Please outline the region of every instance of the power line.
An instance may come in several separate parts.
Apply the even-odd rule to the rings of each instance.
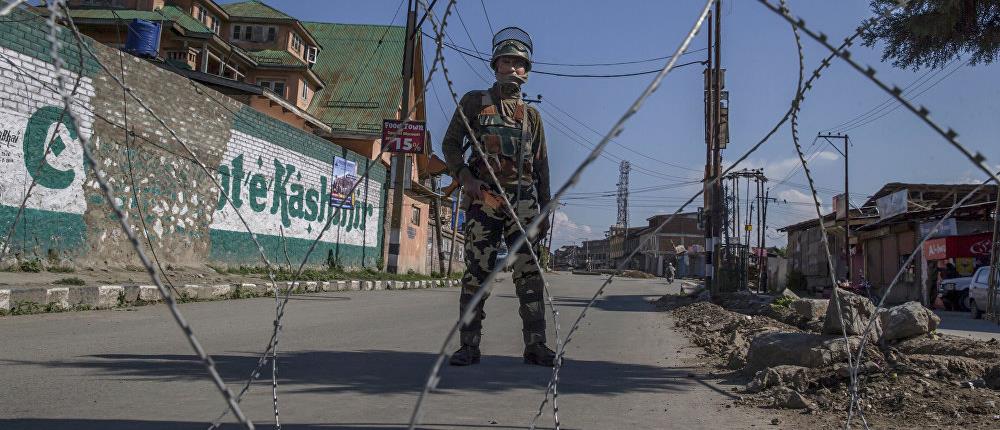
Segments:
[[[633,149],[623,144],[616,139],[612,139],[612,142],[618,145],[628,151],[647,159],[673,167],[685,170],[701,173],[703,169],[698,169],[692,168],[662,160],[656,158]],[[546,99],[546,103],[554,108],[575,122],[596,135],[601,136],[601,133],[591,127],[587,124],[580,120],[561,108],[556,104],[552,102],[551,97]]]
[[[495,32],[489,17],[489,14],[485,5],[484,0],[480,0],[480,1],[485,18],[490,29],[491,35],[496,33]],[[457,6],[456,9],[457,11]]]
[[[625,65],[646,63],[650,62],[668,60],[673,56],[662,56],[658,57],[636,60],[629,60],[609,62],[572,63],[560,62],[550,62],[532,59],[532,64],[573,67],[589,67],[608,66]],[[492,53],[483,52],[476,49],[472,49],[458,45],[448,46],[453,49],[460,50],[477,55],[492,55]],[[708,50],[709,47],[686,51],[680,56],[688,55]]]

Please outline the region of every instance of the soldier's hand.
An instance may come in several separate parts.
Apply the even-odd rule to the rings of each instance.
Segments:
[[[459,180],[463,187],[465,194],[474,201],[483,201],[484,197],[484,188],[486,188],[486,183],[473,176],[470,171],[466,169],[460,175]]]

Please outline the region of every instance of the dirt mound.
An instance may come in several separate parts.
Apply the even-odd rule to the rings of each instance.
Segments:
[[[626,270],[621,272],[620,276],[629,278],[648,279],[656,278],[656,276],[645,272],[634,270]]]
[[[1000,391],[988,388],[1000,386],[1000,340],[985,342],[949,336],[930,334],[887,345],[871,345],[866,349],[865,362],[859,369],[859,406],[871,428],[1000,428]],[[784,307],[763,303],[765,299],[742,296],[730,297],[722,302],[738,312],[688,296],[670,296],[657,301],[658,308],[671,311],[676,323],[694,344],[704,348],[713,365],[734,370],[730,380],[746,385],[735,404],[775,409],[782,421],[795,421],[798,428],[842,428],[850,404],[848,367],[846,361],[813,368],[788,365],[769,367],[754,373],[749,370],[746,362],[748,346],[759,336],[772,333],[807,333],[797,326],[809,327]]]

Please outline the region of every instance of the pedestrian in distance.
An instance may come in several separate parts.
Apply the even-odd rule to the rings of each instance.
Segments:
[[[454,114],[441,144],[450,175],[460,182],[466,192],[465,257],[466,269],[463,275],[459,312],[464,312],[490,272],[497,266],[498,246],[502,239],[512,245],[521,234],[514,220],[526,228],[538,215],[543,217],[538,230],[523,248],[508,250],[515,258],[512,269],[522,326],[524,346],[523,358],[525,363],[553,367],[555,353],[546,346],[545,306],[543,300],[544,283],[537,263],[529,251],[528,246],[539,256],[539,244],[549,228],[546,216],[539,212],[550,200],[549,167],[542,119],[538,111],[525,103],[520,94],[531,70],[532,42],[527,33],[516,27],[507,27],[494,35],[491,63],[497,82],[487,90],[470,91],[463,96],[458,107],[469,121],[475,140],[486,155],[485,159],[473,148],[467,160],[465,153],[474,143],[460,113]],[[462,326],[460,336],[461,346],[450,358],[450,365],[463,366],[479,363],[481,355],[482,322],[485,318],[484,299],[476,305],[473,321]],[[498,187],[491,178],[487,166],[493,171],[501,183]],[[512,203],[514,213],[504,205],[502,194]]]

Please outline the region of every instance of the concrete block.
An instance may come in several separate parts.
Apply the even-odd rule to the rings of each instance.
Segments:
[[[54,303],[65,309],[69,309],[69,288],[65,287],[56,287],[46,289],[46,300],[42,304],[47,304]]]
[[[11,290],[10,302],[12,306],[20,302],[32,302],[44,305],[47,301],[47,290],[43,288],[30,288],[28,289],[19,289]]]
[[[159,290],[156,286],[150,285],[143,285],[138,287],[138,300],[145,302],[158,302],[163,300],[163,297]]]
[[[140,292],[140,286],[136,285],[127,285],[123,286],[124,296],[124,301],[127,303],[134,303],[138,301]]]
[[[100,286],[98,289],[97,300],[92,306],[99,309],[109,309],[118,306],[119,302],[119,298],[124,292],[124,287],[120,286]]]
[[[10,311],[11,301],[11,290],[7,289],[0,289],[0,310],[6,311]]]
[[[318,287],[318,283],[315,281],[306,281],[308,282],[304,282],[305,286],[305,290],[308,292],[315,292],[319,291]]]
[[[396,284],[395,286],[395,281],[389,280],[385,281],[384,280],[385,289],[388,290],[393,290],[397,289]]]
[[[231,294],[233,290],[233,286],[226,284],[217,284],[219,285],[206,286],[201,289],[198,299],[219,299],[224,298]]]
[[[358,291],[361,289],[361,285],[359,281],[355,280],[351,280],[353,281],[349,281],[349,289],[352,291]]]
[[[384,281],[378,280],[374,281],[372,281],[373,283],[373,289],[377,291],[382,290],[384,289],[383,282]]]
[[[324,282],[320,282],[319,291],[324,291],[322,292],[331,291],[335,291],[335,284],[331,284],[333,283],[326,281],[322,281]]]
[[[349,284],[345,281],[341,280],[342,281],[335,281],[336,287],[336,291],[344,291],[348,290],[348,288]]]
[[[182,297],[175,297],[175,299],[187,298],[188,299],[197,299],[200,291],[202,287],[199,285],[190,284],[186,284],[178,287],[176,287],[177,293]]]

